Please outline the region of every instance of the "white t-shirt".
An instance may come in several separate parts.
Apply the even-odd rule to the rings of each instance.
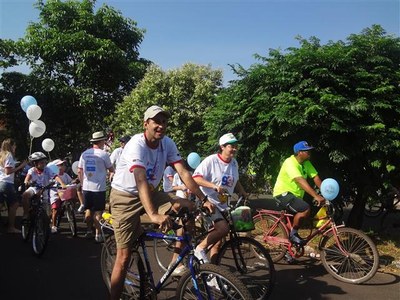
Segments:
[[[117,148],[111,153],[110,158],[111,163],[116,166],[117,165],[120,158],[121,154],[123,150],[123,149],[124,148],[121,147]]]
[[[106,151],[98,148],[90,148],[82,153],[77,167],[83,169],[83,179],[82,190],[87,191],[99,192],[106,191],[106,185],[107,169],[111,168],[112,166],[109,155]]]
[[[58,190],[57,186],[58,182],[57,182],[54,187],[53,186],[50,190],[50,203],[52,204],[59,198],[57,189]],[[62,181],[66,185],[71,183],[72,181],[72,179],[69,174],[64,172],[62,175],[58,174],[58,176]]]
[[[159,184],[163,176],[164,169],[167,164],[174,164],[182,160],[182,159],[173,140],[166,136],[161,140],[157,148],[153,149],[147,145],[144,133],[140,133],[133,136],[125,146],[118,165],[111,185],[115,189],[137,195],[138,191],[133,173],[134,168],[141,168],[146,170],[147,180],[149,184],[156,188]]]
[[[28,174],[31,176],[31,180],[29,180],[33,183],[36,183],[36,185],[43,187],[48,185],[50,182],[50,180],[54,178],[57,174],[54,174],[51,169],[46,166],[47,167],[44,167],[43,171],[40,171],[34,167],[33,167],[28,170]]]
[[[178,173],[177,173],[175,174],[174,174],[172,186],[184,186],[184,184],[181,179]],[[177,196],[181,198],[187,199],[188,197],[188,190],[187,188],[184,190],[176,190],[176,196]]]
[[[176,172],[171,166],[167,166],[164,171],[163,178],[163,191],[165,192],[169,192],[173,191],[172,186],[172,181],[174,176]]]
[[[5,169],[11,167],[11,168],[15,168],[15,162],[14,158],[11,153],[9,153],[6,158],[4,162],[4,166],[0,166],[0,180],[1,182],[14,183],[15,172],[14,174],[14,172],[8,175],[6,174]]]
[[[193,174],[193,178],[202,177],[206,180],[225,189],[232,195],[234,191],[235,186],[239,178],[238,165],[237,161],[234,158],[229,162],[224,161],[220,155],[221,154],[213,154],[204,159],[196,169]],[[217,205],[220,210],[225,210],[227,207],[227,203],[221,204],[218,198],[219,194],[213,189],[200,186],[200,188],[204,194],[208,197],[209,201]]]

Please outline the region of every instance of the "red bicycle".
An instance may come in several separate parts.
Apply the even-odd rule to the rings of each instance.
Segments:
[[[320,238],[318,247],[320,254],[320,259],[327,272],[337,279],[346,283],[359,284],[367,281],[374,276],[379,266],[379,255],[376,247],[372,240],[364,233],[355,229],[336,224],[334,218],[334,207],[330,201],[326,202],[327,214],[326,221],[318,228],[313,228],[305,239],[305,245],[294,244],[289,239],[289,234],[292,227],[293,215],[284,211],[279,211],[260,209],[254,217],[254,222],[255,228],[252,232],[253,237],[267,248],[273,261],[277,262],[282,259],[285,255],[289,255],[292,259],[300,257],[304,255],[304,246],[318,235]]]

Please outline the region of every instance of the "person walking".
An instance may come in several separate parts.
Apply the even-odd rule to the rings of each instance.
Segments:
[[[14,157],[16,149],[16,144],[14,140],[10,138],[6,138],[1,144],[0,155],[0,203],[5,202],[8,208],[8,224],[7,233],[18,233],[22,232],[15,227],[15,223],[16,211],[19,205],[16,190],[14,184],[15,177],[15,173],[23,169],[27,165],[27,161],[23,161],[17,168],[16,166],[16,162]]]
[[[115,168],[119,160],[124,147],[125,147],[126,144],[130,139],[132,137],[128,136],[124,136],[118,139],[120,143],[120,147],[117,148],[111,153],[110,158],[111,162]]]
[[[81,155],[78,164],[78,177],[82,186],[82,189],[84,198],[85,220],[88,227],[86,237],[90,238],[92,235],[92,228],[94,223],[95,229],[95,242],[102,242],[102,236],[100,232],[100,225],[99,221],[104,210],[105,210],[106,196],[106,188],[107,170],[110,172],[109,176],[111,179],[114,169],[107,152],[103,150],[107,138],[101,130],[93,133],[90,141],[93,145],[92,147],[84,151]]]

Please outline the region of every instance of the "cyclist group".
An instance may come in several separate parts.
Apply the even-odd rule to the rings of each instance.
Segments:
[[[117,248],[115,263],[111,278],[111,299],[119,299],[122,291],[133,244],[142,232],[140,224],[140,215],[145,211],[153,224],[158,224],[161,230],[168,231],[172,226],[173,221],[165,212],[171,210],[178,212],[183,206],[193,211],[196,205],[190,200],[178,197],[172,193],[158,191],[157,187],[163,178],[165,167],[172,166],[187,189],[196,196],[210,213],[215,227],[195,250],[195,256],[204,262],[210,262],[205,252],[209,245],[215,245],[210,252],[211,262],[218,250],[218,241],[228,234],[229,226],[220,213],[228,207],[221,195],[226,192],[232,195],[235,190],[240,196],[248,197],[239,180],[239,170],[236,158],[238,139],[230,132],[219,137],[219,152],[204,159],[192,174],[187,169],[174,141],[166,135],[170,113],[155,104],[145,111],[143,120],[144,132],[123,140],[123,146],[117,155],[118,161],[115,168],[107,152],[103,150],[107,137],[101,132],[94,132],[90,141],[94,146],[82,153],[78,166],[78,177],[81,182],[84,202],[85,215],[89,229],[94,222],[96,241],[101,242],[100,227],[99,221],[105,208],[107,175],[111,181],[110,204]],[[302,241],[297,232],[301,219],[307,217],[310,211],[309,207],[302,199],[305,191],[321,204],[325,201],[307,182],[308,177],[313,178],[315,183],[319,188],[321,181],[315,169],[309,160],[311,147],[304,140],[294,145],[294,154],[286,160],[282,166],[274,190],[274,196],[281,207],[295,213],[294,226],[289,238],[300,245]],[[45,163],[46,157],[43,153],[33,153],[29,160],[34,164],[24,182],[56,179],[63,188],[71,179],[64,176],[63,160],[56,161],[61,173],[55,174],[48,171]],[[8,185],[13,182],[11,178],[18,169],[24,167],[25,162],[15,169],[15,143],[11,148],[2,146],[0,157],[0,194],[11,194],[11,199],[15,199]],[[35,191],[33,186],[24,192],[23,199],[24,217],[29,209],[29,198]],[[10,213],[9,232],[17,231],[14,225],[15,214]],[[52,204],[54,220],[58,202],[53,194]],[[10,210],[14,209],[13,202],[7,199]],[[53,222],[53,233],[57,230]]]

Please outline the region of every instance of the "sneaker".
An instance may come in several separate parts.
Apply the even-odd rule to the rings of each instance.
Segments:
[[[104,241],[103,236],[101,235],[96,235],[95,237],[95,241],[99,243],[105,242]]]
[[[51,233],[55,234],[56,232],[57,234],[58,230],[56,226],[52,226],[51,229]]]
[[[176,268],[175,269],[172,273],[171,275],[175,277],[181,277],[183,273],[187,271],[188,269],[185,265],[181,265]]]
[[[290,238],[289,236],[290,241],[291,241],[296,244],[301,245],[303,245],[307,242],[299,236],[297,232],[294,233],[290,233]]]
[[[79,213],[83,213],[85,209],[84,210],[84,206],[85,205],[81,204],[77,211]]]
[[[200,250],[195,249],[194,254],[198,259],[204,263],[209,263],[209,260],[206,253],[204,249]]]
[[[209,278],[207,283],[209,287],[212,287],[219,291],[220,291],[220,289],[217,281],[215,276],[212,276],[212,277],[211,281]]]

